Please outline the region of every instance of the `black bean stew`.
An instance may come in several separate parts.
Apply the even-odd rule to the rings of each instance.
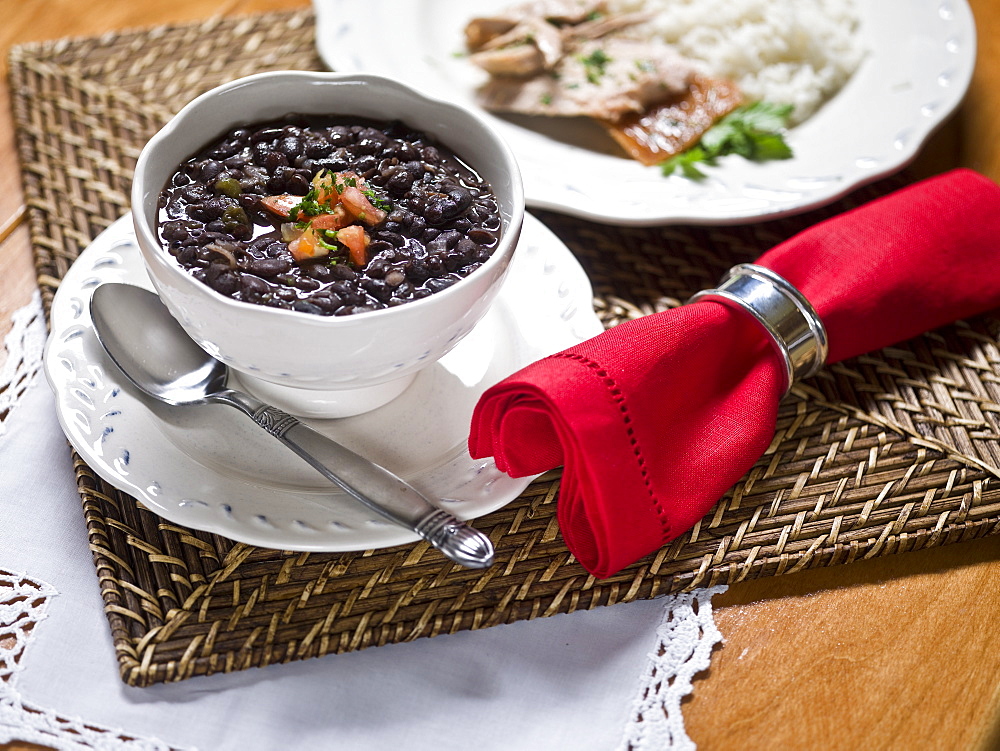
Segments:
[[[497,202],[490,186],[447,148],[401,123],[289,116],[279,122],[235,129],[181,165],[161,194],[158,229],[165,247],[190,273],[224,295],[251,303],[324,315],[344,315],[399,305],[447,288],[479,267],[496,250],[501,223]]]

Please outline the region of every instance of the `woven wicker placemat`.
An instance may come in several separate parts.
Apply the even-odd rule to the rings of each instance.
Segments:
[[[662,595],[691,587],[734,582],[940,545],[997,533],[1000,528],[1000,491],[989,484],[998,471],[997,433],[1000,392],[996,318],[983,316],[827,369],[794,389],[781,408],[777,434],[767,453],[689,534],[609,579],[596,581],[576,562],[561,540],[554,511],[561,477],[555,471],[534,482],[516,502],[476,522],[497,545],[497,564],[484,573],[459,569],[423,543],[351,554],[310,554],[260,549],[168,523],[99,479],[75,454],[74,463],[92,550],[124,682],[138,686],[310,657]],[[312,15],[303,11],[18,47],[10,53],[11,93],[38,277],[46,309],[70,264],[97,234],[128,209],[128,188],[135,159],[145,140],[189,98],[228,79],[272,68],[321,69],[312,44]],[[576,254],[594,282],[597,308],[606,325],[665,308],[716,282],[732,264],[748,260],[813,222],[901,185],[904,177],[859,190],[831,207],[790,219],[737,227],[610,227],[547,212],[535,212]]]

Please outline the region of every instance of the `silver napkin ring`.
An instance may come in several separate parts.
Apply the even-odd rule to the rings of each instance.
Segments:
[[[741,264],[731,268],[717,287],[696,293],[687,302],[711,300],[747,311],[764,327],[784,362],[786,378],[785,394],[794,382],[814,375],[825,363],[828,352],[828,341],[824,326],[816,311],[804,296],[784,278],[767,268],[753,264]]]

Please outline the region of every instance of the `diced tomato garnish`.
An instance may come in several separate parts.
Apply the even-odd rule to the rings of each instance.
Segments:
[[[311,222],[311,226],[318,230],[337,230],[345,226],[353,220],[348,214],[344,206],[337,204],[330,213],[322,213],[312,218]]]
[[[349,213],[368,226],[375,226],[386,218],[386,212],[374,206],[364,193],[356,187],[348,187],[341,193],[341,201]]]
[[[313,177],[311,185],[316,192],[316,201],[320,204],[336,204],[338,200],[338,194],[335,188],[334,175],[326,171],[322,171]]]
[[[266,208],[276,214],[283,217],[288,217],[292,208],[296,206],[302,201],[302,197],[286,194],[272,196],[265,196],[260,199],[260,203]]]
[[[319,214],[291,217],[292,210],[304,201],[303,197],[286,194],[260,198],[261,204],[278,216],[307,221],[306,225],[287,222],[282,225],[282,236],[297,262],[328,255],[328,241],[321,240],[323,231],[336,231],[336,240],[347,248],[352,262],[363,267],[367,262],[367,249],[370,239],[362,226],[355,222],[374,227],[387,217],[386,211],[375,206],[365,193],[369,190],[362,176],[346,170],[338,173],[321,172],[311,180],[316,199],[311,195],[307,197],[321,208]]]
[[[335,172],[335,184],[339,193],[343,193],[346,187],[355,187],[363,191],[368,189],[367,184],[362,176],[352,171]]]
[[[352,262],[359,266],[364,266],[367,261],[367,248],[369,241],[367,234],[360,225],[350,225],[337,231],[337,240],[348,248]]]

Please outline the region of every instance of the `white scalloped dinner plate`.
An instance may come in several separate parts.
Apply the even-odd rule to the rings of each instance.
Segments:
[[[152,289],[134,240],[129,214],[104,231],[76,260],[61,283],[51,306],[51,331],[44,358],[44,370],[55,395],[59,423],[79,454],[102,479],[139,499],[149,509],[172,522],[260,546],[289,550],[342,551],[387,547],[417,540],[414,534],[382,520],[337,489],[238,411],[221,405],[170,408],[140,395],[122,376],[103,351],[92,328],[88,304],[94,289],[104,282],[126,282]],[[376,411],[342,420],[307,420],[312,426],[398,474],[432,498],[448,498],[447,508],[463,519],[473,518],[504,506],[520,494],[532,478],[513,479],[498,471],[491,460],[472,460],[466,447],[472,409],[484,389],[527,364],[599,333],[603,329],[592,308],[592,291],[587,277],[568,249],[538,220],[528,215],[506,280],[493,306],[475,330],[441,361],[421,372],[403,395]]]
[[[807,121],[790,131],[788,140],[795,153],[794,159],[756,164],[738,157],[725,157],[704,182],[694,182],[679,176],[663,177],[660,170],[606,152],[608,139],[595,128],[581,127],[566,119],[487,117],[513,148],[522,170],[528,204],[602,222],[635,225],[674,223],[725,224],[774,218],[830,203],[856,187],[892,173],[910,163],[930,135],[961,102],[971,79],[976,53],[975,22],[966,0],[867,0],[858,4],[866,57],[848,84]],[[395,78],[434,96],[476,108],[472,92],[485,76],[463,57],[463,27],[471,17],[513,4],[513,0],[315,0],[317,49],[326,64],[336,71],[377,73]]]

